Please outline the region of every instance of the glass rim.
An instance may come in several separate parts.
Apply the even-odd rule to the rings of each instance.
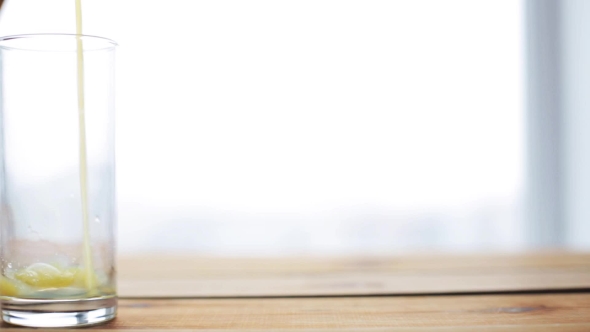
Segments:
[[[55,47],[55,42],[50,49],[50,47],[41,47],[37,44],[39,40],[46,40],[46,42],[51,40],[63,42],[74,38],[79,37],[84,41],[90,41],[92,46],[86,48],[87,43],[83,47],[83,52],[92,51],[96,51],[114,49],[119,45],[116,42],[108,38],[93,35],[60,33],[35,33],[33,34],[23,34],[0,36],[0,49],[9,50],[34,51],[40,51],[69,52],[76,51],[76,48],[68,47]],[[10,45],[16,42],[16,43],[21,45]]]

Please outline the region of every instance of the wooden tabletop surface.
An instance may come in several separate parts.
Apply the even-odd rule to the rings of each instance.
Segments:
[[[265,331],[281,329],[290,331],[590,331],[590,254],[574,253],[535,253],[537,254],[452,256],[434,255],[389,257],[309,258],[225,258],[174,256],[147,256],[122,258],[119,263],[119,312],[116,321],[91,329],[103,330],[172,331],[208,330],[223,331]],[[2,330],[10,328],[4,323]]]

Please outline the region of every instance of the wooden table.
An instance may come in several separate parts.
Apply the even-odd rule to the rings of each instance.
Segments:
[[[123,258],[119,263],[119,317],[111,323],[93,328],[98,330],[187,331],[196,329],[265,331],[281,329],[290,331],[590,331],[590,254],[572,253],[539,253],[518,255],[424,256],[333,258],[292,258],[272,259],[151,256]],[[10,329],[5,323],[1,330]]]

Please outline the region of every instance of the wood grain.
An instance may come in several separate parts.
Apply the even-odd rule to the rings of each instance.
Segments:
[[[536,253],[516,255],[471,255],[455,256],[434,255],[389,257],[325,258],[312,257],[292,258],[229,258],[161,256],[147,256],[122,258],[119,263],[119,294],[124,297],[205,297],[351,295],[450,293],[582,289],[590,289],[590,254],[577,253]]]
[[[360,328],[416,327],[499,326],[563,324],[590,324],[590,294],[566,294],[564,295],[523,295],[407,297],[332,298],[268,299],[206,299],[200,300],[186,299],[164,300],[126,300],[121,302],[120,318],[109,327],[115,328],[153,328],[172,329],[176,328],[235,329],[253,329]]]
[[[521,332],[586,332],[590,331],[590,324],[582,323],[578,324],[565,324],[543,325],[509,325],[487,326],[473,326],[467,327],[463,326],[443,327],[399,327],[377,328],[340,328],[336,329],[328,328],[317,329],[313,328],[289,329],[281,329],[275,331],[288,332],[381,332],[387,331],[396,332],[423,332],[427,331],[444,332],[456,331],[461,332]],[[160,329],[144,328],[142,329],[120,329],[120,331],[133,332],[186,332],[190,331],[209,332],[231,332],[240,331],[239,329],[203,329],[199,328],[195,329],[185,329],[181,328],[171,329]],[[37,332],[41,329],[14,328],[2,325],[2,328],[10,331],[21,332]],[[105,332],[119,330],[119,329],[102,326],[89,328],[89,329],[95,332],[101,331]],[[247,329],[241,331],[255,332],[270,331],[267,329]],[[52,332],[68,332],[72,329],[56,329],[52,328]]]
[[[192,329],[219,330],[245,330],[264,331],[282,329],[301,331],[321,331],[341,329],[352,331],[549,331],[590,331],[590,294],[544,294],[540,295],[439,296],[331,298],[249,299],[162,299],[120,300],[118,319],[110,324],[98,327],[102,330],[187,331]]]

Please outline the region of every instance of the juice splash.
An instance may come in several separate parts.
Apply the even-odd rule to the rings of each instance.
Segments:
[[[107,284],[108,277],[104,275],[99,276],[93,272],[91,276],[93,285],[97,286],[90,292],[88,291],[87,284],[86,268],[78,267],[64,267],[43,263],[35,263],[27,267],[12,272],[7,276],[0,276],[0,295],[8,297],[33,298],[41,299],[52,298],[85,298],[99,296],[108,296],[113,294],[114,290]]]

